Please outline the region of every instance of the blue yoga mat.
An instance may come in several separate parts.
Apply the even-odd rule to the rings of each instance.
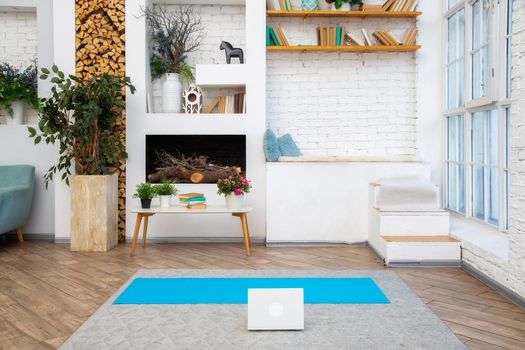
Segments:
[[[308,304],[389,304],[389,300],[371,278],[136,278],[114,302],[114,304],[247,304],[247,290],[254,288],[304,288],[304,302]]]

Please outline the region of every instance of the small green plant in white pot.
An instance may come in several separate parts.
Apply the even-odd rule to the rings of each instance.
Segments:
[[[135,198],[139,198],[141,202],[141,207],[144,209],[149,209],[151,206],[151,200],[156,196],[156,192],[155,188],[151,183],[147,182],[145,183],[141,183],[136,186],[136,191],[134,195],[132,196]]]
[[[249,193],[252,186],[248,180],[239,174],[231,176],[227,178],[218,180],[217,184],[218,190],[218,194],[225,195],[227,209],[238,209],[242,207],[244,198],[244,194]]]
[[[155,193],[159,196],[160,200],[160,204],[161,208],[165,209],[170,207],[171,201],[171,197],[177,194],[177,188],[166,179],[164,179],[161,184],[156,185],[155,188]]]

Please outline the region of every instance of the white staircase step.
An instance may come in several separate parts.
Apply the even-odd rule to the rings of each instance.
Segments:
[[[450,222],[449,213],[443,210],[437,210],[436,211],[410,212],[378,211],[379,229],[380,236],[424,236],[449,235]]]
[[[460,242],[447,235],[445,236],[388,236],[380,238],[383,248],[383,257],[387,266],[404,265],[459,265],[461,262],[461,247]]]

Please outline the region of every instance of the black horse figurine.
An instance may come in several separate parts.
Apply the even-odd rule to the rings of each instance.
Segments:
[[[239,58],[240,63],[243,64],[244,63],[244,59],[243,50],[240,48],[234,48],[229,42],[223,41],[222,40],[220,47],[221,50],[225,50],[227,64],[231,64],[231,57],[235,57]]]

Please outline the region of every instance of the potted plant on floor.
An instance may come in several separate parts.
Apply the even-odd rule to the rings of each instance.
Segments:
[[[170,183],[167,179],[164,179],[161,184],[155,186],[155,193],[159,196],[160,200],[160,204],[161,208],[165,209],[170,207],[171,201],[171,197],[175,195],[176,195],[177,191],[176,187]]]
[[[108,251],[118,243],[117,223],[118,219],[118,184],[116,172],[119,160],[127,158],[124,144],[116,132],[116,123],[124,111],[123,91],[127,86],[133,94],[135,89],[128,78],[121,78],[106,74],[98,75],[86,80],[82,80],[72,75],[67,76],[54,65],[51,71],[45,68],[41,69],[41,79],[49,79],[52,84],[50,97],[43,99],[39,115],[38,133],[35,128],[29,127],[29,135],[37,144],[43,141],[53,144],[58,143],[59,156],[57,164],[51,167],[44,177],[46,187],[56,173],[60,174],[62,180],[69,186],[73,169],[75,174],[71,179],[71,251]]]
[[[151,184],[151,183],[147,182],[145,183],[141,183],[136,186],[136,191],[134,195],[132,196],[135,198],[139,198],[141,202],[141,205],[142,209],[149,209],[151,206],[151,201],[156,195],[155,187]]]
[[[195,14],[192,6],[178,6],[175,10],[171,10],[164,6],[157,5],[150,7],[143,7],[142,12],[146,19],[152,44],[152,52],[150,60],[151,77],[153,81],[160,78],[164,80],[162,87],[162,112],[180,112],[182,107],[182,80],[193,82],[194,78],[190,65],[186,62],[188,53],[196,51],[199,47],[203,39],[203,27],[200,16]]]
[[[8,113],[7,124],[16,125],[23,124],[24,113],[26,104],[30,105],[37,112],[39,104],[37,92],[37,75],[36,66],[32,65],[23,70],[15,68],[6,63],[0,64],[0,107]]]
[[[218,190],[218,194],[225,195],[226,205],[228,209],[238,209],[242,207],[244,198],[244,194],[249,192],[252,186],[248,180],[241,175],[237,174],[238,175],[230,176],[227,178],[218,180],[217,184]]]

